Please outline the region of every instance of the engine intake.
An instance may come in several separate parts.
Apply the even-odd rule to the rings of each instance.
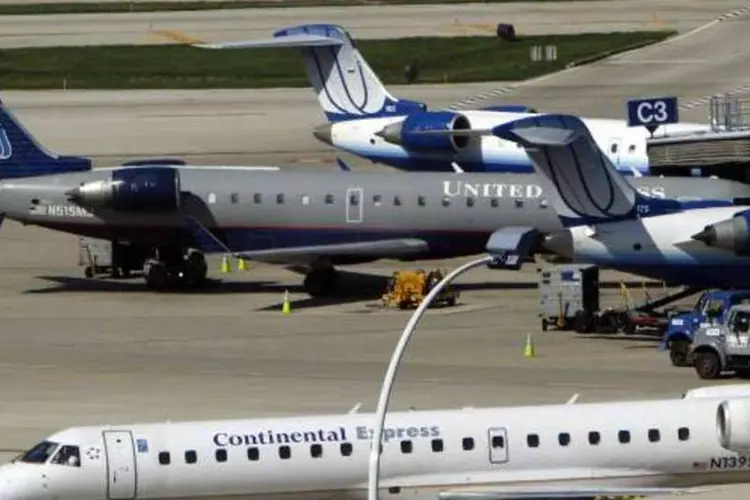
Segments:
[[[376,134],[388,142],[398,145],[410,150],[419,151],[459,152],[470,144],[470,135],[424,134],[420,132],[441,131],[471,131],[471,125],[467,117],[461,114],[450,112],[426,112],[412,114],[402,121],[388,125]]]
[[[692,239],[702,242],[708,246],[720,248],[732,252],[740,256],[745,256],[750,255],[750,211],[744,211],[734,215],[731,219],[727,219],[714,224],[708,225],[700,232],[692,236]]]
[[[169,211],[178,209],[180,205],[180,181],[179,172],[176,168],[152,166],[154,167],[142,167],[124,168],[113,170],[109,179],[86,182],[66,193],[72,201],[81,205],[92,207],[109,208],[118,211]]]
[[[724,401],[718,406],[716,418],[717,434],[718,439],[721,446],[726,449],[735,452],[746,452],[750,451],[750,399],[746,398],[732,399]]]

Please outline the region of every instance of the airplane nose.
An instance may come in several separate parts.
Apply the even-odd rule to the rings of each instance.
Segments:
[[[316,127],[313,129],[313,133],[314,137],[320,141],[332,146],[332,124],[325,124]]]

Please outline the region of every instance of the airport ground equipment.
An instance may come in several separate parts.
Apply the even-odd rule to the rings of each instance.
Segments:
[[[445,271],[438,269],[430,271],[420,270],[407,270],[394,272],[388,284],[386,291],[382,297],[383,307],[398,307],[402,309],[417,307],[432,289],[436,285],[445,277]],[[447,287],[436,297],[430,306],[455,306],[460,293],[452,287]]]
[[[93,278],[103,275],[116,279],[121,278],[129,278],[135,272],[139,272],[144,268],[144,264],[152,257],[153,252],[148,248],[125,242],[120,242],[87,237],[79,237],[79,266],[85,266],[84,275],[88,278]]]
[[[731,307],[726,313],[723,321],[700,328],[696,330],[690,352],[696,372],[701,379],[716,379],[724,372],[733,371],[739,376],[745,378],[750,377],[750,304],[739,304]]]
[[[541,327],[544,331],[551,326],[561,330],[573,330],[579,333],[601,333],[612,334],[622,332],[628,335],[639,333],[656,334],[663,337],[672,315],[684,312],[668,305],[687,296],[697,293],[695,289],[686,289],[673,294],[657,298],[652,298],[643,282],[643,287],[645,300],[639,303],[634,302],[624,282],[620,284],[623,302],[622,307],[612,307],[601,309],[600,304],[599,275],[597,266],[564,264],[566,265],[550,265],[538,270],[540,274],[539,282]]]
[[[574,328],[576,319],[579,311],[599,311],[599,270],[596,266],[567,264],[565,265],[551,265],[539,270],[539,294],[540,298],[539,311],[539,316],[541,320],[541,327],[544,332],[550,325],[562,330],[567,330]]]
[[[683,367],[693,366],[693,362],[690,356],[691,346],[696,331],[701,328],[720,323],[724,320],[725,313],[733,306],[750,302],[750,290],[710,290],[703,293],[698,300],[692,310],[671,317],[660,347],[669,351],[670,360],[673,365]]]

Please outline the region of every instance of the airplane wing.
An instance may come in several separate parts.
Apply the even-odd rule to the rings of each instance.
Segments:
[[[525,488],[512,488],[508,487],[489,490],[453,491],[438,492],[439,500],[535,500],[558,499],[592,499],[604,497],[644,497],[658,495],[680,495],[690,493],[698,493],[700,490],[695,490],[675,488],[648,488],[644,487],[622,488],[541,488],[537,489]]]
[[[200,249],[207,253],[224,253],[239,258],[277,264],[304,264],[309,263],[320,257],[347,257],[369,259],[404,257],[426,251],[430,248],[424,240],[413,238],[397,238],[372,241],[276,248],[264,250],[232,251],[227,247],[225,243],[193,217],[186,217],[187,226],[197,242]]]

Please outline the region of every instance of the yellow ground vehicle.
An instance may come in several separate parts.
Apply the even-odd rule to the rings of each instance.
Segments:
[[[393,307],[397,306],[402,309],[418,306],[433,287],[439,283],[445,276],[444,271],[440,270],[427,271],[422,270],[414,271],[400,271],[394,272],[392,277],[389,281],[386,291],[382,297],[383,307]],[[450,284],[436,297],[431,306],[454,306],[460,294]]]

